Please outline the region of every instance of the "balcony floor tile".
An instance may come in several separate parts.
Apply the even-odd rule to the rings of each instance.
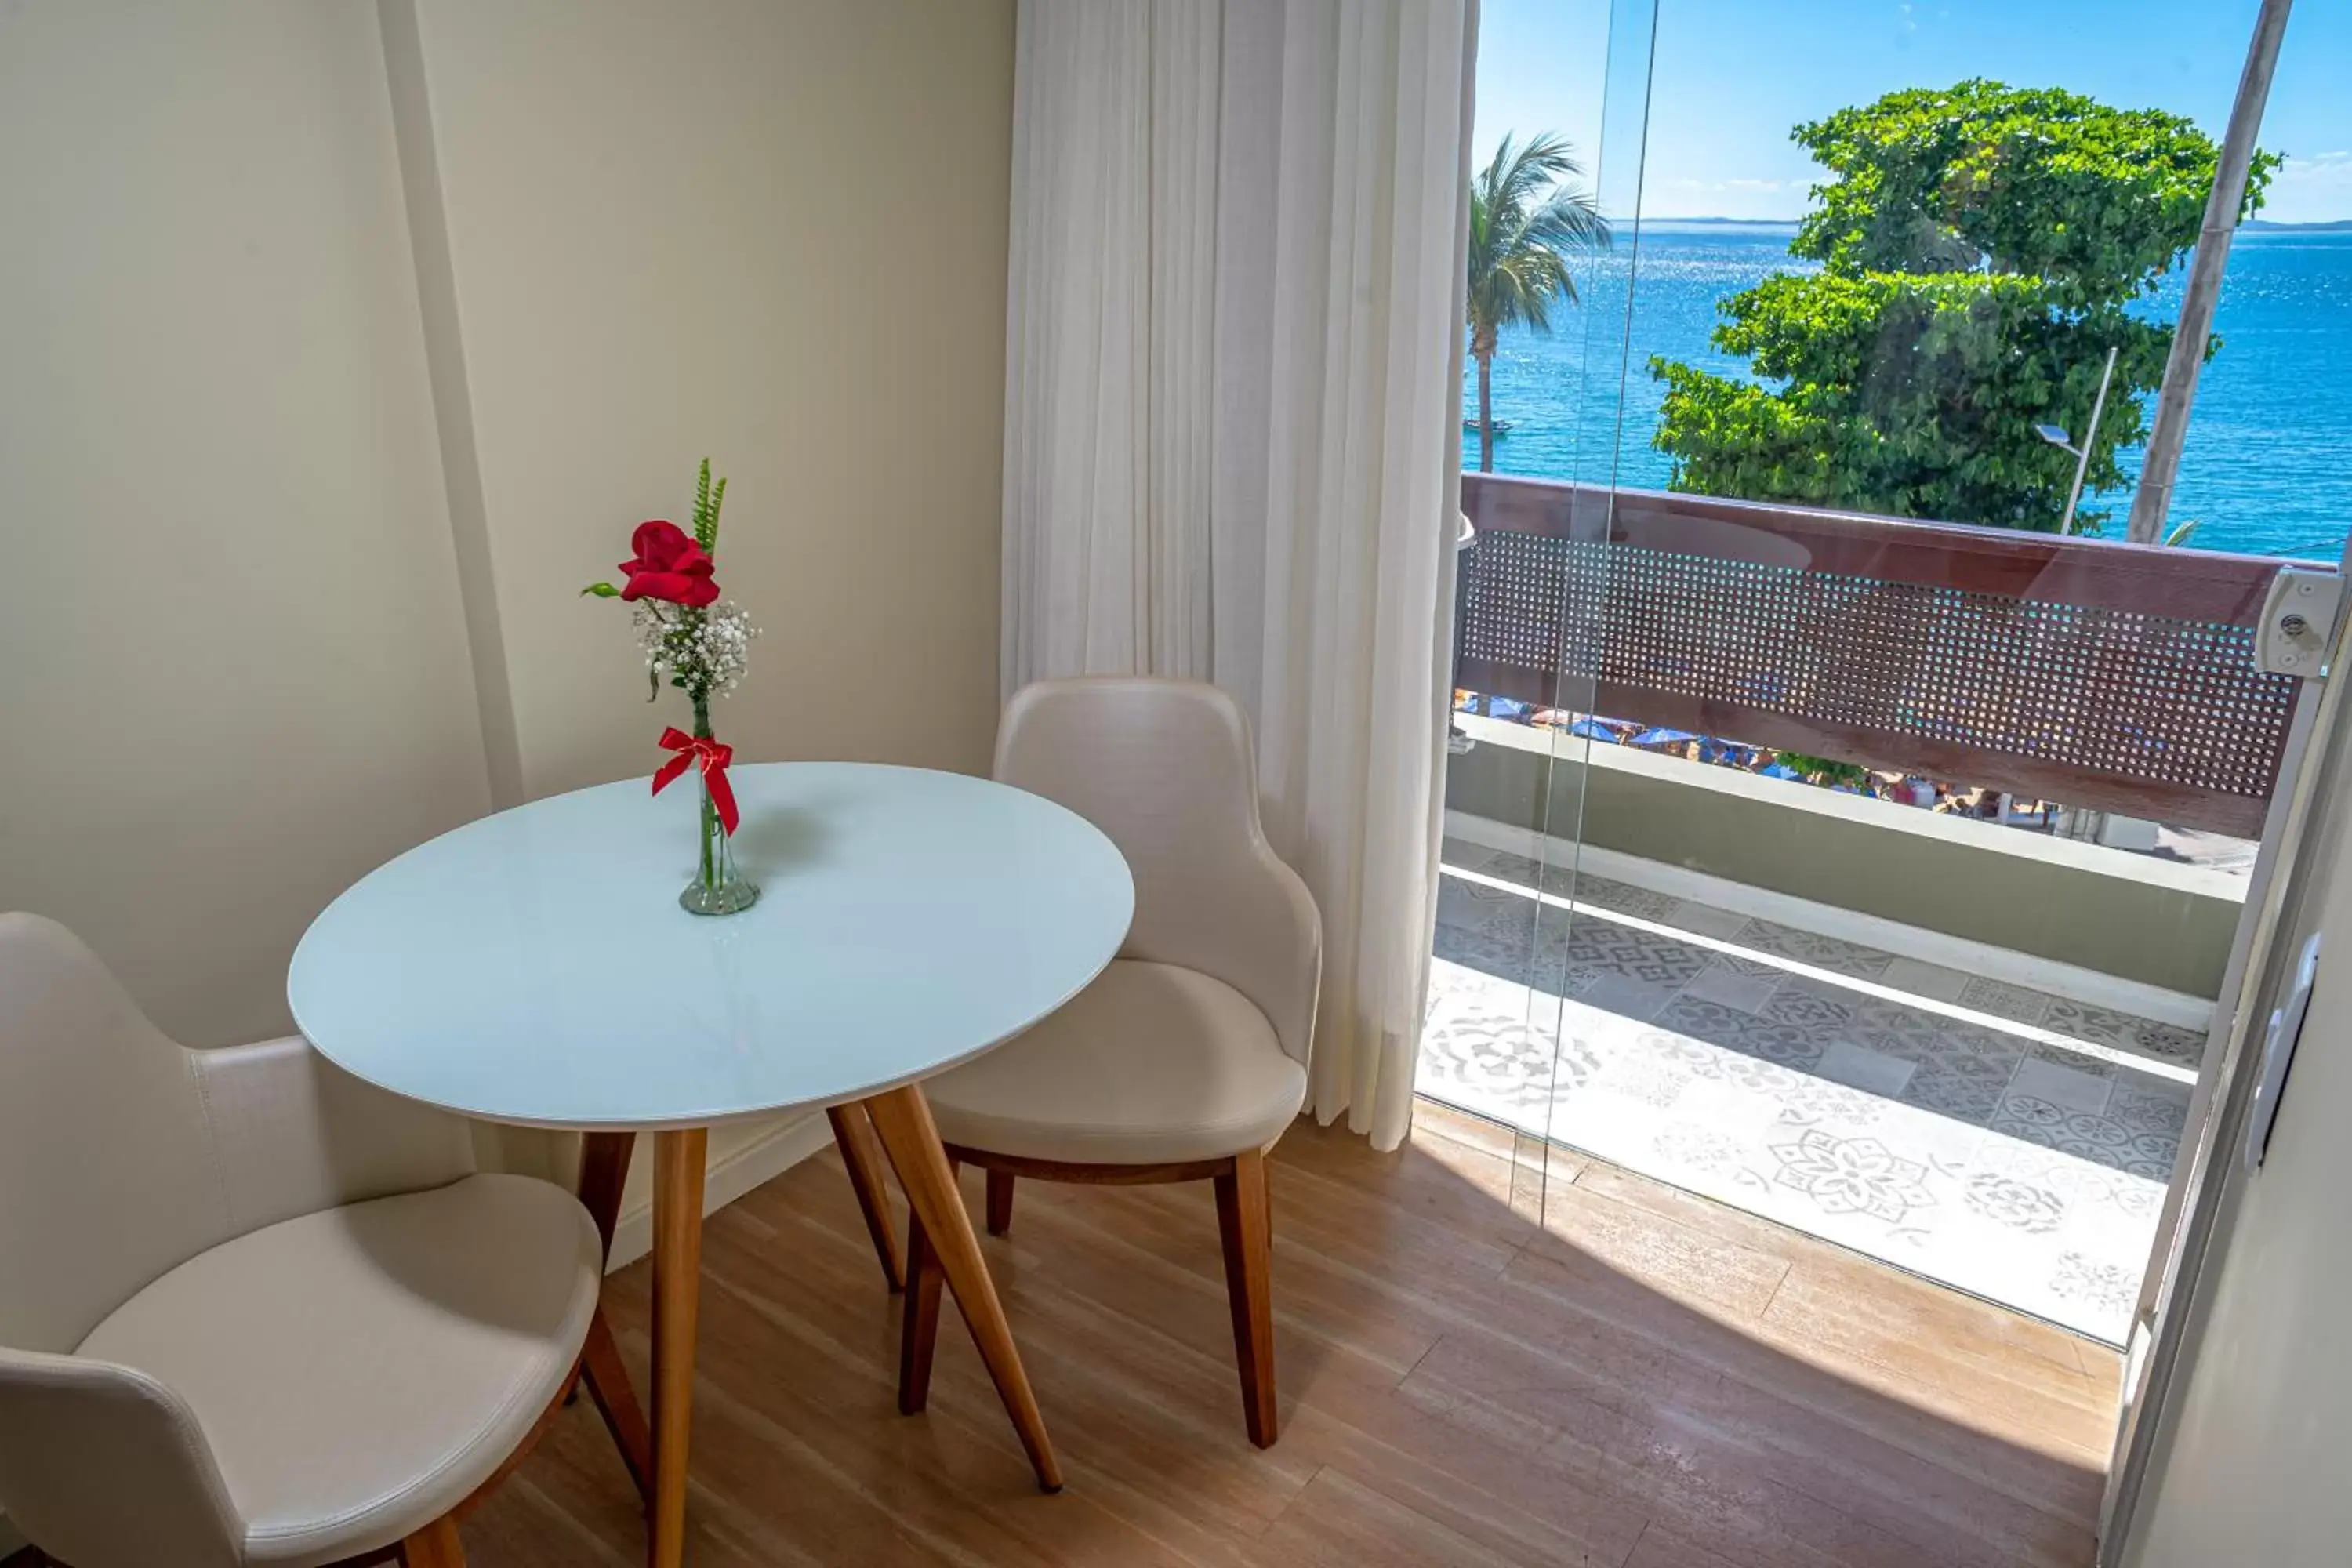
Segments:
[[[1419,1084],[1423,1094],[2113,1343],[2124,1334],[2192,1093],[2178,1067],[2202,1047],[2192,1033],[1813,932],[1551,868],[1475,848],[1480,874],[1574,895],[1572,910],[1504,889],[1445,879]]]

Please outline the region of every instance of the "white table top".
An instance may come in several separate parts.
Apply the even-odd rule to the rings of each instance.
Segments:
[[[1132,878],[1114,845],[1085,819],[1034,795],[961,774],[856,763],[769,763],[730,770],[741,809],[736,859],[763,891],[753,909],[730,917],[697,917],[677,907],[697,859],[696,796],[689,777],[655,799],[641,778],[541,800],[463,826],[383,865],[338,898],[310,928],[292,959],[288,993],[298,1025],[318,1049],[347,1070],[394,1092],[496,1122],[584,1129],[697,1127],[791,1107],[831,1105],[926,1077],[1014,1036],[1088,984],[1121,945],[1133,912]]]

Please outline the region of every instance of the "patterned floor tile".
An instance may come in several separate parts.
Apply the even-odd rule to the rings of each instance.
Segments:
[[[1874,978],[1884,973],[1894,961],[1894,955],[1846,941],[1759,919],[1748,921],[1735,940],[1748,948],[1838,973],[1862,978]]]
[[[1813,1070],[1821,1076],[1882,1098],[1897,1099],[1917,1068],[1915,1063],[1839,1040],[1825,1047]]]
[[[1653,1020],[1659,1026],[1728,1049],[1789,1068],[1809,1068],[1819,1059],[1827,1043],[1816,1033],[1793,1026],[1779,1024],[1685,994],[1675,997]]]
[[[2106,1112],[2139,1133],[2168,1134],[2177,1140],[2185,1128],[2193,1086],[2150,1079],[2136,1074],[2121,1075],[2111,1096]]]
[[[1959,1005],[1973,1010],[2029,1025],[2041,1025],[2056,998],[2044,992],[1987,977],[1970,976],[1956,999]]]
[[[1863,1214],[1895,1225],[1913,1211],[1936,1202],[1926,1187],[1927,1166],[1891,1152],[1876,1138],[1843,1138],[1814,1129],[1791,1141],[1769,1145],[1780,1165],[1776,1180],[1808,1195],[1828,1215]]]
[[[1935,1034],[1931,1048],[1916,1057],[1922,1071],[1930,1070],[1961,1080],[2006,1084],[2026,1055],[2023,1041],[1984,1040],[1947,1030]]]
[[[1439,958],[1433,963],[1431,1007],[1423,1036],[1419,1074],[1425,1089],[1437,1094],[1472,1090],[1489,1114],[1498,1106],[1521,1108],[1544,1105],[1557,1089],[1581,1082],[1598,1069],[1598,1059],[1583,1037],[1559,1029],[1561,1006],[1555,996]]]
[[[1884,984],[1910,994],[1947,1002],[1956,1002],[1973,977],[1960,971],[1910,957],[1898,956],[1878,978]]]
[[[1780,1108],[1780,1122],[1788,1129],[1829,1124],[1850,1132],[1877,1125],[1891,1100],[1867,1090],[1822,1076],[1820,1065],[1804,1070],[1780,1068],[1781,1079],[1772,1092]],[[1759,1061],[1759,1067],[1773,1065]]]
[[[2062,1195],[1996,1169],[1972,1172],[1964,1184],[1964,1203],[1970,1212],[2002,1226],[2032,1236],[2047,1235],[2058,1230],[2066,1217],[2067,1203]]]
[[[1585,879],[1573,914],[1513,891],[1449,877],[1442,903],[1418,1086],[1424,1093],[2114,1342],[2123,1337],[2187,1117],[2191,1085],[2116,1063],[2111,1051],[2185,1052],[2187,1032],[2033,993],[1689,901],[1665,900],[1614,879]],[[1480,872],[1569,891],[1570,870],[1493,853]],[[2103,1057],[2053,1044],[2043,1029],[2112,1048]],[[1603,901],[1668,933],[1609,918]],[[1937,1009],[1956,1004],[1984,1016],[1979,1023]],[[1790,973],[1791,963],[1830,972],[1822,977]]]
[[[1565,984],[1570,971],[1555,942],[1538,948],[1531,940],[1496,936],[1442,923],[1435,930],[1433,945],[1433,956],[1497,978],[1557,994]]]
[[[1440,925],[1492,936],[1531,941],[1545,906],[1522,893],[1454,877],[1440,877],[1436,917]]]
[[[1801,976],[1784,981],[1760,1010],[1762,1015],[1777,1022],[1841,1034],[1857,1016],[1851,992],[1841,995],[1838,989]]]
[[[1631,1054],[1612,1055],[1589,1081],[1592,1089],[1661,1110],[1674,1106],[1692,1079],[1690,1075],[1675,1070],[1672,1060]]]
[[[2041,1021],[2043,1026],[2060,1035],[2142,1055],[2176,1065],[2195,1068],[2201,1061],[2206,1039],[2202,1033],[2105,1008],[2064,999],[2055,999]]]
[[[1703,950],[1637,928],[1617,924],[1600,916],[1580,913],[1569,922],[1561,950],[1569,963],[1576,969],[1620,974],[1653,985],[1681,986],[1708,967],[1710,955]]]
[[[1948,1047],[1944,1021],[1937,1016],[1895,1005],[1859,1014],[1850,1029],[1863,1044],[1887,1054],[1919,1062],[1936,1060]]]
[[[1571,896],[1576,903],[1648,920],[1663,920],[1681,901],[1674,897],[1587,872],[1578,872],[1573,880]]]
[[[1727,1046],[1760,1021],[1752,1014],[1687,994],[1675,997],[1664,1015],[1653,1021],[1661,1026],[1706,1043]]]
[[[1448,837],[1443,839],[1441,846],[1441,860],[1444,865],[1465,870],[1482,870],[1496,858],[1497,851],[1465,839]]]
[[[1936,1031],[1937,1044],[1937,1059],[1943,1060],[1962,1057],[1998,1062],[2007,1070],[2025,1055],[2032,1042],[2021,1035],[1947,1017],[1938,1019]]]
[[[1680,986],[1672,979],[1651,980],[1614,969],[1570,968],[1563,984],[1564,994],[1584,1005],[1634,1022],[1652,1019],[1676,996]]]
[[[1731,940],[1748,921],[1748,917],[1708,904],[1685,900],[1678,901],[1667,913],[1656,918],[1676,929],[1720,940]]]
[[[1743,973],[1721,963],[1719,953],[1711,963],[1683,988],[1683,994],[1760,1016],[1777,990],[1776,979]]]
[[[1993,1132],[2013,1137],[2091,1163],[2161,1182],[2168,1178],[2178,1146],[2177,1135],[2137,1132],[2114,1117],[2071,1108],[2012,1090],[1997,1107],[1990,1127]]]
[[[1988,1123],[2006,1093],[2006,1077],[1972,1077],[1950,1071],[1948,1067],[1932,1064],[1918,1065],[1896,1098],[1905,1103],[1980,1126]]]
[[[2127,1320],[2137,1304],[2141,1271],[2121,1261],[2096,1258],[2084,1253],[2071,1251],[2063,1255],[2052,1283],[2053,1293],[2063,1302],[2076,1304],[2101,1318]]]
[[[2099,1113],[2105,1111],[2115,1084],[2113,1077],[2055,1063],[2032,1055],[2019,1064],[2011,1079],[2011,1095],[2058,1105],[2071,1111]]]
[[[1570,897],[1575,875],[1573,863],[1536,860],[1507,851],[1496,851],[1480,869],[1486,875],[1500,878],[1523,887],[1563,897]]]
[[[2032,1058],[2089,1076],[2115,1079],[2128,1068],[2121,1066],[2110,1056],[2098,1055],[2046,1040],[2036,1039],[2027,1042],[2027,1054]]]

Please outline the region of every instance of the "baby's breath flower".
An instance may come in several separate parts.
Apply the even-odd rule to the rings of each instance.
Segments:
[[[648,667],[656,680],[666,678],[698,700],[713,694],[732,694],[747,671],[749,643],[761,633],[740,605],[729,600],[698,609],[663,601],[641,600],[635,605],[633,618]]]

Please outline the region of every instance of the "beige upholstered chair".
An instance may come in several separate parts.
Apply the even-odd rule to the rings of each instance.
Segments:
[[[642,1475],[650,1447],[598,1306],[602,1250],[595,1226],[572,1194],[542,1181],[476,1172],[468,1127],[461,1120],[398,1100],[341,1073],[297,1037],[224,1050],[186,1051],[152,1026],[86,946],[52,921],[0,913],[0,1509],[38,1548],[75,1568],[239,1568],[400,1559],[416,1568],[462,1563],[454,1513],[510,1465],[568,1390],[583,1358],[630,1464]]]
[[[1064,1008],[1013,1042],[924,1086],[950,1158],[986,1168],[989,1230],[1008,1230],[1016,1177],[1119,1184],[1210,1179],[1215,1187],[1248,1433],[1263,1447],[1277,1436],[1269,1273],[1270,1215],[1264,1155],[1298,1113],[1306,1090],[1320,964],[1320,920],[1306,885],[1274,854],[1261,829],[1251,738],[1234,701],[1211,685],[1122,677],[1040,683],[1017,693],[1003,717],[994,773],[1000,780],[1058,801],[1097,825],[1122,850],[1136,879],[1136,914],[1121,955]],[[901,1408],[922,1407],[937,1327],[940,1273],[918,1229],[911,1235],[901,1377]]]

